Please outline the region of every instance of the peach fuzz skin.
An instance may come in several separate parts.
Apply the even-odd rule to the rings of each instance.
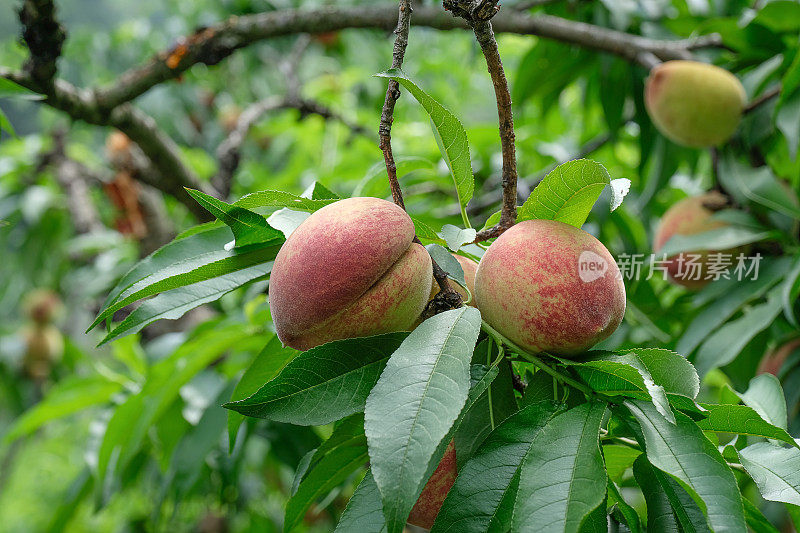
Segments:
[[[625,288],[615,261],[603,244],[586,232],[564,223],[548,220],[529,220],[517,224],[500,236],[487,250],[478,267],[475,283],[477,304],[485,321],[510,340],[532,353],[547,352],[568,356],[583,352],[613,333],[622,321],[626,305]],[[600,278],[589,281],[582,280],[579,273],[579,259],[583,251],[596,253],[608,266]]]
[[[668,209],[662,218],[657,230],[654,240],[654,252],[657,254],[670,238],[676,235],[691,235],[725,227],[726,223],[711,218],[716,209],[724,207],[727,203],[725,196],[718,192],[713,191],[702,195],[686,198],[676,203]],[[676,284],[695,290],[704,287],[709,281],[704,279],[706,271],[706,265],[710,251],[699,251],[682,253],[669,258],[669,262],[665,263],[670,280]],[[700,265],[700,275],[688,271],[686,265],[692,255],[700,256],[695,262]],[[729,249],[726,253],[732,253]]]
[[[442,459],[428,481],[414,506],[408,519],[408,523],[427,529],[431,529],[449,491],[452,487],[457,477],[457,463],[454,443],[451,440]]]
[[[432,264],[426,249],[412,242],[415,229],[410,218],[402,209],[387,201],[375,198],[349,198],[322,208],[305,220],[289,237],[275,259],[270,280],[269,299],[274,324],[280,340],[286,345],[303,350],[334,340],[410,329],[426,305],[432,281]]]

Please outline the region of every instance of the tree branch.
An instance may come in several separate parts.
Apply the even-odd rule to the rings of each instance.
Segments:
[[[497,236],[515,224],[517,213],[517,183],[518,179],[515,149],[515,136],[510,92],[490,20],[499,11],[498,0],[445,0],[444,7],[457,16],[464,18],[472,28],[486,60],[487,66],[494,88],[497,104],[500,140],[501,141],[503,165],[502,170],[502,203],[500,220],[496,226],[478,233],[476,240],[484,240]]]
[[[391,129],[393,121],[393,114],[396,102],[400,96],[400,87],[398,82],[394,80],[389,80],[379,125],[379,146],[383,154],[392,196],[394,203],[405,209],[402,192],[398,180],[391,144]],[[408,42],[412,9],[411,0],[400,0],[397,26],[394,32],[396,36],[393,48],[392,63],[392,68],[398,69],[402,67],[405,52]]]
[[[57,70],[56,62],[61,53],[62,47],[66,37],[66,33],[55,17],[55,7],[52,0],[24,0],[19,12],[19,18],[22,25],[22,36],[31,54],[24,64],[23,70],[40,89],[43,93],[49,93],[53,87],[53,79]]]
[[[6,78],[40,94],[45,94],[44,103],[65,113],[75,120],[82,120],[91,124],[117,128],[128,136],[141,148],[158,172],[145,183],[173,196],[201,221],[207,221],[213,218],[209,213],[193,200],[184,187],[195,188],[216,196],[215,191],[197,177],[181,160],[178,147],[173,140],[162,132],[150,116],[128,104],[120,106],[109,113],[101,111],[93,97],[88,91],[81,90],[65,81],[56,78],[49,93],[43,93],[39,85],[29,75],[0,68],[0,78]]]
[[[353,28],[368,28],[392,31],[397,25],[397,9],[392,5],[349,7],[326,7],[310,10],[284,10],[230,18],[225,22],[199,30],[190,36],[182,38],[173,48],[158,55],[143,65],[131,69],[124,73],[111,85],[97,89],[95,93],[100,109],[108,110],[136,98],[156,85],[177,77],[197,63],[217,64],[236,50],[265,39],[301,33],[318,34]],[[692,49],[723,46],[717,34],[682,40],[656,40],[585,23],[548,15],[528,15],[518,12],[497,15],[492,22],[495,33],[512,33],[539,36],[614,54],[633,62],[641,52],[650,52],[661,60],[690,58]],[[454,18],[435,7],[420,6],[415,9],[415,26],[443,30],[466,29],[466,23],[462,20]]]

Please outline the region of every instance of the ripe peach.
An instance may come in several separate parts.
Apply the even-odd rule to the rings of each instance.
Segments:
[[[452,253],[461,266],[464,272],[465,282],[472,296],[472,301],[468,304],[471,306],[476,307],[475,300],[475,292],[474,285],[475,275],[478,267],[478,263],[466,257]],[[466,291],[461,286],[456,283],[451,281],[451,285],[462,297],[465,302],[466,302],[468,296]],[[433,298],[440,290],[438,283],[434,280],[432,284],[429,300]]]
[[[269,297],[273,320],[279,337],[284,344],[303,350],[334,340],[410,329],[426,305],[432,281],[432,265],[429,254],[421,245],[413,243],[414,227],[410,218],[402,209],[387,201],[375,198],[349,198],[324,207],[310,216],[290,235],[275,259],[270,280]]]
[[[652,69],[645,85],[645,104],[652,121],[664,135],[679,144],[691,147],[706,147],[718,145],[730,138],[738,126],[746,101],[745,90],[736,76],[717,66],[694,61],[676,60],[663,63]]]
[[[618,268],[611,254],[596,238],[581,230],[565,223],[549,220],[530,220],[519,223],[505,232],[488,248],[479,265],[475,281],[477,304],[486,322],[503,335],[531,353],[545,351],[565,355],[572,355],[585,351],[611,334],[621,323],[626,307],[625,288]]]
[[[702,195],[683,199],[672,206],[666,211],[657,229],[654,241],[654,250],[657,254],[667,241],[675,235],[691,235],[725,227],[728,223],[712,219],[713,213],[727,205],[727,198],[719,192],[713,191]],[[709,282],[706,278],[708,268],[709,256],[714,251],[698,251],[696,252],[685,252],[669,258],[669,262],[665,264],[670,280],[675,283],[691,289],[700,289]],[[696,263],[696,267],[690,266]]]
[[[410,524],[427,529],[431,528],[449,491],[454,484],[457,474],[457,463],[454,443],[451,440],[442,459],[425,486],[413,508],[408,519]]]

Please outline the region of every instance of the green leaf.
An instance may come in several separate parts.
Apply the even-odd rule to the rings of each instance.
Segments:
[[[785,137],[788,145],[789,156],[792,160],[796,160],[797,156],[798,148],[800,144],[800,92],[795,92],[794,94],[785,98],[782,98],[776,110],[775,121],[775,125]]]
[[[282,191],[272,190],[263,190],[245,195],[232,205],[242,208],[250,209],[264,207],[279,207],[288,208],[296,211],[313,212],[326,206],[339,201],[338,197],[322,199],[314,199],[305,197]]]
[[[331,436],[315,453],[305,475],[287,504],[284,525],[284,532],[291,531],[299,525],[311,504],[345,481],[358,469],[367,462],[368,456],[366,438],[363,431],[363,418],[359,414],[336,428]]]
[[[160,361],[150,369],[147,380],[139,392],[131,396],[115,410],[108,424],[98,452],[97,464],[98,490],[108,490],[106,477],[109,472],[122,472],[134,456],[153,425],[167,410],[178,396],[180,388],[227,350],[235,346],[241,348],[258,339],[239,324],[205,330],[184,344],[168,357]]]
[[[456,258],[442,246],[437,244],[430,244],[426,246],[426,248],[433,259],[448,275],[451,278],[464,285],[466,285],[463,269],[461,265]]]
[[[703,512],[685,490],[673,478],[652,466],[647,460],[645,456],[641,455],[634,461],[633,470],[636,481],[641,489],[646,501],[648,522],[647,527],[648,532],[680,533],[687,532],[711,532],[708,527]]]
[[[769,292],[767,302],[746,309],[741,317],[727,323],[707,338],[700,347],[693,361],[699,375],[704,376],[708,371],[733,361],[750,340],[770,325],[780,313],[782,308],[780,294],[780,285]]]
[[[795,505],[800,505],[800,451],[796,448],[786,448],[766,442],[761,442],[749,446],[739,451],[739,456],[742,464],[758,487],[761,494],[765,499]]]
[[[254,244],[271,243],[283,239],[283,234],[278,230],[271,227],[263,216],[237,205],[232,205],[199,191],[187,188],[187,192],[203,207],[218,219],[230,227],[234,235],[236,247],[240,247]]]
[[[512,522],[512,532],[526,532],[551,531],[577,532],[586,517],[599,506],[603,504],[606,494],[607,477],[599,444],[599,432],[607,404],[600,402],[582,404],[558,415],[549,422],[530,448],[522,464]]]
[[[115,312],[140,299],[173,289],[216,278],[260,264],[274,260],[283,240],[282,235],[280,239],[244,250],[218,250],[179,261],[135,282],[118,295],[114,302],[101,312],[88,329],[92,329],[107,318],[111,317]]]
[[[390,69],[375,76],[395,80],[408,90],[426,111],[430,117],[434,133],[440,145],[442,155],[450,170],[455,182],[458,200],[463,212],[464,208],[473,196],[474,184],[468,141],[465,129],[459,120],[449,111],[423,91],[400,69]]]
[[[791,445],[800,447],[788,433],[785,429],[765,421],[759,413],[749,406],[724,404],[720,405],[702,404],[707,411],[707,417],[697,422],[698,426],[705,431],[711,431],[761,437],[780,440]]]
[[[798,327],[798,322],[794,310],[795,303],[800,295],[800,257],[797,257],[796,261],[787,277],[782,285],[783,287],[782,296],[783,312],[787,319],[793,326]]]
[[[677,352],[688,356],[715,330],[735,314],[746,303],[762,297],[769,289],[785,276],[789,265],[789,260],[784,257],[777,261],[764,261],[760,269],[759,275],[756,279],[740,281],[736,280],[721,280],[716,283],[723,283],[727,285],[721,295],[715,299],[693,319],[676,345]]]
[[[113,328],[98,345],[102,345],[112,340],[138,332],[146,326],[158,320],[164,319],[173,320],[180,318],[188,311],[206,303],[212,302],[233,291],[253,281],[260,279],[266,279],[271,270],[272,262],[270,261],[214,278],[164,292],[144,302]]]
[[[641,348],[629,350],[619,354],[604,352],[588,352],[589,358],[580,361],[560,360],[566,364],[572,366],[585,382],[596,390],[611,394],[629,395],[633,397],[641,397],[642,395],[629,393],[645,393],[664,417],[674,423],[674,418],[670,409],[668,394],[684,396],[691,399],[695,398],[699,391],[699,379],[692,365],[684,358],[672,351],[663,349]]]
[[[0,78],[0,98],[11,98],[27,100],[41,100],[45,98],[45,96],[30,90],[10,80],[4,78]]]
[[[787,428],[787,407],[786,402],[780,382],[777,377],[771,374],[761,374],[751,379],[747,390],[743,393],[739,394],[745,404],[753,408],[764,420],[777,427],[786,430]]]
[[[369,470],[349,501],[335,529],[335,533],[386,533],[386,527],[382,509],[381,494],[371,472]]]
[[[291,348],[283,346],[277,336],[273,336],[264,347],[242,376],[228,401],[234,402],[244,399],[252,395],[264,384],[275,378],[292,359],[296,357],[298,352]],[[244,419],[243,415],[232,410],[228,410],[229,451],[233,450],[239,428]]]
[[[381,493],[388,532],[399,533],[424,485],[429,464],[440,447],[466,402],[470,387],[470,362],[481,325],[480,313],[475,308],[464,307],[435,315],[424,322],[413,331],[393,354],[367,400],[365,410],[365,427],[369,448],[372,473]]]
[[[800,204],[795,193],[790,189],[782,187],[772,172],[769,166],[754,168],[737,160],[734,151],[727,148],[720,160],[719,178],[725,190],[731,194],[738,203],[745,204],[753,202],[800,220]]]
[[[275,378],[263,384],[256,393],[245,399],[225,404],[225,407],[247,416],[262,418],[299,425],[320,425],[329,423],[363,410],[370,391],[376,383],[390,357],[406,338],[407,333],[390,333],[369,337],[338,340],[315,347],[294,357]]]
[[[463,466],[441,509],[431,533],[466,533],[505,532],[510,528],[513,508],[522,461],[533,445],[539,441],[547,425],[559,411],[559,407],[551,402],[542,402],[529,405],[508,418],[491,432],[472,457]]]
[[[48,422],[71,415],[92,406],[108,402],[114,394],[118,393],[123,386],[119,383],[110,381],[105,377],[97,375],[82,377],[75,375],[70,376],[59,382],[49,391],[43,399],[17,418],[4,434],[2,442],[4,446],[10,444],[19,438],[30,434]]]
[[[1,108],[0,110],[0,137],[2,136],[2,132],[4,131],[8,132],[11,136],[16,138],[17,136],[12,124],[5,114]]]
[[[221,433],[224,429],[226,421],[226,411],[219,406],[232,392],[232,384],[228,385],[211,403],[205,410],[197,425],[184,435],[173,451],[169,464],[170,468],[164,480],[164,489],[171,489],[177,499],[182,499],[197,481],[205,467],[205,458],[214,450],[218,448]]]
[[[462,419],[454,436],[457,461],[460,466],[470,458],[483,441],[494,428],[517,410],[517,403],[514,392],[510,364],[499,364],[497,377],[493,380],[490,387],[478,397],[471,407],[462,413]],[[497,350],[486,350],[490,339],[485,339],[477,347],[473,356],[473,363],[482,360],[490,365],[498,355]]]
[[[618,483],[621,482],[623,474],[632,466],[636,458],[640,456],[642,452],[634,448],[625,445],[613,444],[605,444],[602,449],[607,472],[609,479]]]
[[[176,263],[193,259],[222,249],[233,237],[230,228],[223,226],[218,226],[214,223],[192,228],[196,232],[181,236],[157,250],[134,266],[117,284],[111,291],[100,309],[99,314],[103,314],[109,307],[116,302],[121,294],[134,283]]]
[[[728,226],[725,227],[691,235],[675,235],[669,239],[659,251],[657,255],[670,257],[683,252],[696,252],[708,250],[730,250],[747,244],[780,238],[780,232],[773,230],[759,230],[747,227]],[[733,257],[734,265],[737,258]]]
[[[561,164],[548,174],[536,187],[529,197],[519,209],[517,221],[533,219],[548,219],[560,221],[580,228],[605,187],[611,184],[609,173],[601,164],[587,159],[578,159]],[[626,188],[624,182],[617,182],[613,188],[612,208],[616,208],[621,202],[620,196],[629,188],[629,181]]]
[[[471,228],[463,229],[450,224],[445,224],[437,236],[441,237],[447,244],[447,246],[451,251],[456,252],[464,245],[473,242],[477,233],[475,229]]]
[[[608,483],[608,499],[610,504],[615,504],[620,511],[629,530],[633,533],[642,533],[641,519],[635,509],[624,500],[613,481],[609,478]]]
[[[690,418],[679,412],[675,413],[676,424],[670,424],[649,403],[638,400],[629,400],[624,404],[639,423],[644,437],[647,459],[652,465],[674,477],[702,508],[712,531],[745,531],[745,526],[743,505],[735,477],[718,450],[705,436],[702,431]]]
[[[435,230],[417,218],[412,216],[410,217],[414,224],[417,237],[422,240],[441,242],[439,235],[435,231]]]
[[[770,523],[757,506],[750,502],[748,499],[744,498],[745,518],[750,529],[755,533],[779,533],[778,529]]]

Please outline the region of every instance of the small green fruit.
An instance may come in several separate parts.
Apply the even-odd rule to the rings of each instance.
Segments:
[[[645,86],[645,103],[650,117],[661,133],[678,144],[698,148],[716,146],[728,140],[737,128],[746,102],[746,94],[740,81],[731,73],[719,67],[694,61],[677,60],[663,63],[652,69]]]

